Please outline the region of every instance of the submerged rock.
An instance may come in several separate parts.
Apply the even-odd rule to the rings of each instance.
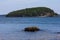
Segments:
[[[60,32],[55,32],[58,34],[60,34]]]
[[[40,29],[36,27],[26,27],[24,30],[24,31],[31,32],[39,31]]]

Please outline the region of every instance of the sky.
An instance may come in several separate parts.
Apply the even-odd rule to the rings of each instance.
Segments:
[[[0,15],[8,14],[8,13],[12,11],[19,10],[27,8],[38,7],[47,7],[53,9],[56,13],[60,14],[60,3],[59,5],[60,1],[60,0],[0,0]]]

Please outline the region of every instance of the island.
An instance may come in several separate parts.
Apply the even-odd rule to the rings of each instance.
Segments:
[[[7,17],[51,17],[59,15],[56,13],[51,9],[47,7],[32,7],[34,8],[29,8],[18,10],[10,12],[5,16]]]

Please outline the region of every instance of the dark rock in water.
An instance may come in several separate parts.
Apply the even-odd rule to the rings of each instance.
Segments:
[[[57,32],[57,34],[60,34],[60,32]]]
[[[28,27],[24,29],[24,31],[31,32],[39,31],[40,29],[36,27]]]

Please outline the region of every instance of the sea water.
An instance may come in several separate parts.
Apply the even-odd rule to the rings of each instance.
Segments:
[[[13,18],[9,17],[0,17],[0,40],[60,40],[60,34],[57,34],[57,32],[60,32],[60,17],[11,17]],[[41,29],[43,31],[31,32],[25,32],[21,30],[24,30],[24,28],[29,27],[31,27],[32,26],[35,26]]]

